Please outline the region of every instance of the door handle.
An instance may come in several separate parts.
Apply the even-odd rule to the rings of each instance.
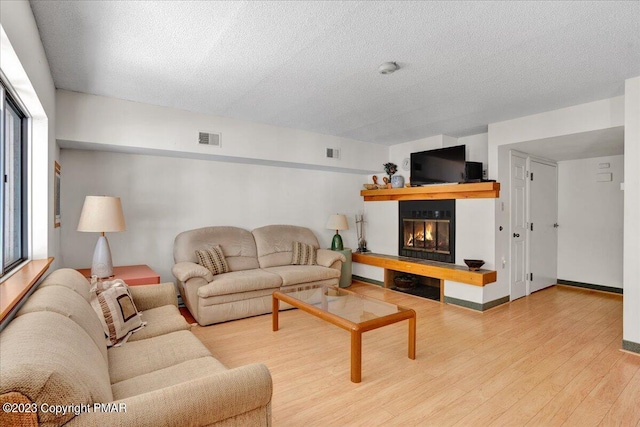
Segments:
[[[554,223],[553,226],[554,228],[558,228],[559,226],[559,224],[558,223]]]
[[[515,238],[520,237],[520,234],[514,233],[513,234],[514,239]]]

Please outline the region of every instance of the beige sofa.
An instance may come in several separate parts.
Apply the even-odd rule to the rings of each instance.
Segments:
[[[270,225],[250,231],[235,227],[215,226],[186,231],[177,236],[174,243],[174,261],[173,274],[179,280],[178,285],[183,301],[201,326],[272,312],[271,294],[276,290],[293,286],[319,284],[338,286],[341,267],[346,258],[339,252],[319,248],[316,236],[307,228],[288,225]],[[196,251],[208,245],[220,245],[231,272],[213,276],[207,269],[197,263]],[[313,246],[317,249],[317,265],[292,265],[292,245],[295,240]]]
[[[120,347],[107,348],[100,320],[90,305],[89,283],[80,273],[71,269],[62,269],[49,274],[0,335],[0,400],[21,413],[0,412],[0,425],[89,426],[148,426],[271,425],[272,378],[266,366],[258,363],[229,370],[211,355],[207,348],[189,331],[190,326],[178,312],[174,285],[170,283],[130,287],[134,301],[147,324]],[[24,413],[35,408],[38,413]]]

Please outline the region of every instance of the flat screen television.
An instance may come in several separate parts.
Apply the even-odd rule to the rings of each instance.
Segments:
[[[427,184],[444,183],[459,183],[465,181],[465,168],[466,154],[465,145],[456,146],[414,153],[411,153],[410,160],[411,165],[410,170],[410,180],[411,186],[418,186]]]

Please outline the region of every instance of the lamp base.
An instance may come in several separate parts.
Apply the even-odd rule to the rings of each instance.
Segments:
[[[344,250],[343,243],[341,236],[337,233],[336,233],[333,238],[331,246],[331,250]]]
[[[113,267],[110,249],[106,236],[102,235],[99,238],[95,248],[92,263],[91,274],[96,276],[99,278],[107,278],[113,276]]]

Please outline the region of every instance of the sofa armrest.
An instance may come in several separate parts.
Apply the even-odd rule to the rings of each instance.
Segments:
[[[122,410],[115,412],[87,412],[73,418],[66,426],[183,426],[206,426],[227,420],[226,425],[233,425],[233,417],[252,411],[263,410],[261,417],[265,420],[260,425],[271,426],[272,379],[268,368],[262,364],[252,364],[206,376],[193,380],[116,401],[111,403],[117,408],[122,404],[126,405],[126,412]]]
[[[173,305],[177,307],[177,295],[175,285],[171,282],[148,285],[128,286],[138,311],[142,311],[167,305]]]
[[[346,262],[345,256],[339,252],[334,251],[325,249],[317,249],[317,264],[322,266],[331,268],[336,261]],[[342,264],[338,264],[337,269],[340,270]]]
[[[211,272],[206,268],[202,265],[191,262],[178,262],[173,266],[172,271],[173,275],[182,282],[185,282],[189,279],[195,277],[201,277],[205,279],[208,283],[213,281],[213,276]]]

